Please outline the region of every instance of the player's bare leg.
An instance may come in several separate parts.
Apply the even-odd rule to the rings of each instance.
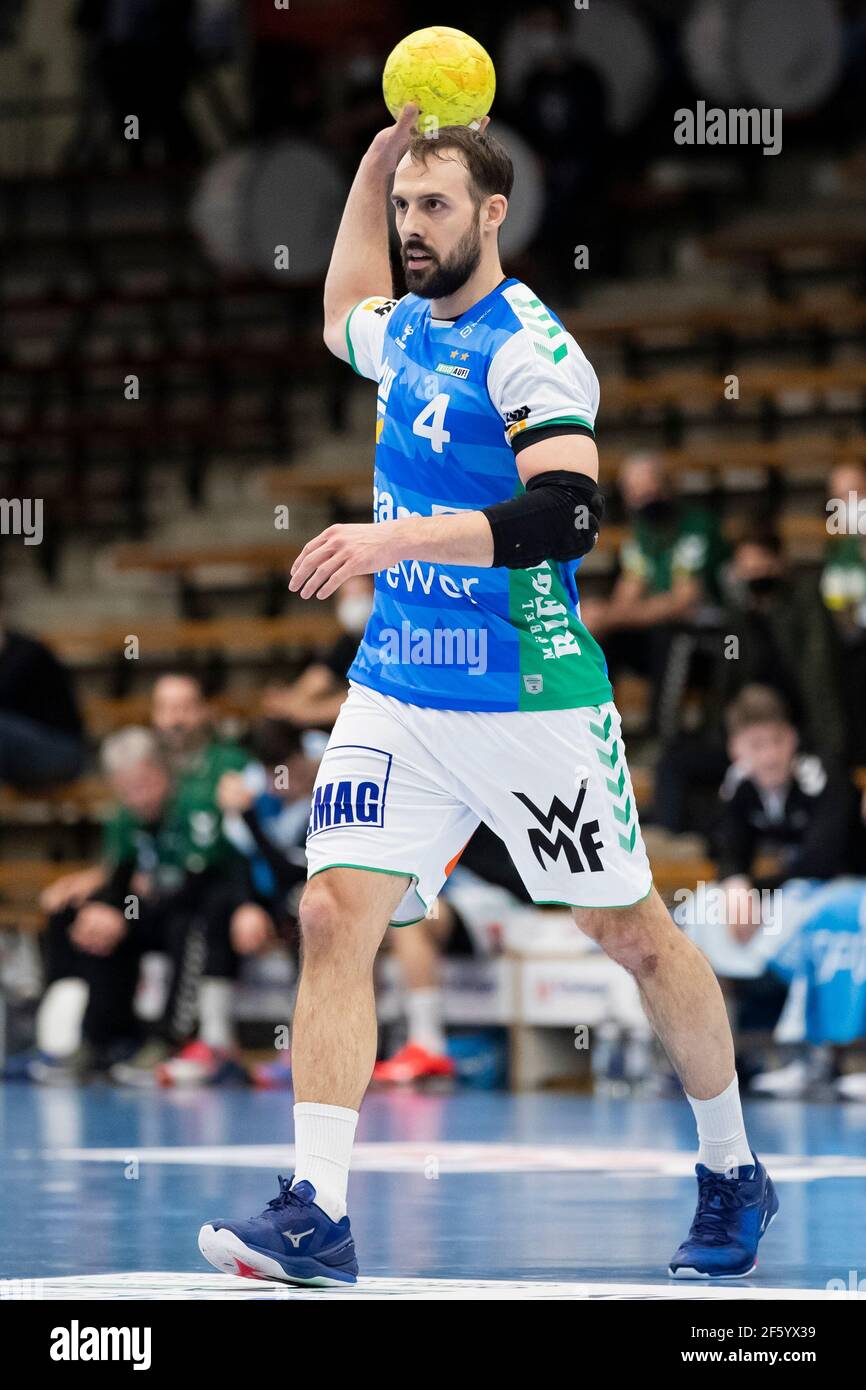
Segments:
[[[386,928],[409,883],[406,877],[345,868],[329,868],[309,880],[299,912],[303,943],[302,972],[293,1027],[293,1070],[295,1081],[295,1177],[279,1179],[279,1194],[258,1217],[242,1221],[215,1220],[202,1227],[198,1244],[205,1257],[218,1268],[242,1276],[314,1285],[347,1285],[357,1281],[358,1267],[346,1207],[346,1189],[359,1105],[370,1079],[376,1052],[376,1020],[372,966]]]
[[[671,1260],[669,1274],[684,1278],[741,1277],[754,1269],[757,1244],[779,1208],[772,1183],[749,1147],[740,1102],[731,1030],[719,984],[706,958],[674,924],[654,887],[645,899],[627,908],[598,910],[574,909],[575,921],[608,955],[633,974],[649,1019],[682,1082],[697,1123],[700,1146],[698,1159],[699,1201],[692,1229]]]
[[[299,913],[303,944],[302,971],[293,1025],[292,1052],[296,1102],[357,1109],[369,1082],[376,1056],[377,1026],[373,986],[373,963],[392,914],[406,890],[409,879],[348,868],[331,868],[311,878],[304,892]]]
[[[577,925],[635,977],[649,1019],[689,1096],[702,1100],[718,1096],[734,1078],[734,1048],[730,1026],[720,987],[706,956],[675,925],[654,887],[646,898],[631,907],[612,909],[573,909]]]

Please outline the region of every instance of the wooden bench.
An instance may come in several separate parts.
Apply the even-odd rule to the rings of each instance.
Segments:
[[[656,409],[665,406],[688,410],[696,406],[719,405],[735,411],[745,403],[759,403],[767,400],[778,401],[780,397],[793,393],[807,393],[824,399],[833,393],[866,391],[866,361],[850,361],[830,366],[768,367],[731,365],[730,372],[739,377],[739,399],[729,401],[724,398],[724,377],[717,372],[672,371],[637,380],[619,376],[607,376],[604,385],[605,418],[609,421],[624,414]]]
[[[38,897],[42,890],[61,875],[90,867],[86,862],[58,862],[47,860],[12,860],[0,864],[0,930],[16,930],[29,933],[39,933],[45,928],[46,914],[39,908]]]
[[[151,698],[149,693],[136,693],[125,696],[115,697],[90,696],[83,701],[83,712],[86,725],[91,734],[100,739],[121,728],[131,725],[149,725],[151,714]],[[234,719],[245,722],[256,716],[256,701],[249,691],[227,693],[210,698],[208,704],[218,719]]]
[[[754,213],[730,223],[703,238],[701,244],[704,253],[715,259],[779,264],[789,256],[806,254],[858,259],[866,247],[866,225],[861,210],[846,205],[838,208],[814,208],[800,214]]]
[[[716,440],[695,442],[681,448],[652,450],[671,473],[718,471],[722,475],[733,470],[771,470],[785,473],[830,468],[839,463],[866,460],[866,435],[858,433],[840,439],[826,434],[811,433],[769,442],[720,438]],[[263,480],[267,495],[276,502],[302,499],[320,503],[339,501],[347,506],[368,506],[372,495],[372,450],[369,462],[360,467],[317,466],[279,467],[265,470]],[[600,452],[602,482],[613,482],[627,457],[639,451],[607,448],[603,443]]]
[[[826,517],[822,515],[787,513],[777,518],[777,526],[783,541],[793,558],[812,559],[820,557],[828,540]],[[630,526],[613,524],[602,527],[597,544],[592,553],[611,559],[616,555],[631,533]],[[733,516],[725,519],[722,530],[729,541],[735,542],[743,527],[743,517]]]
[[[41,637],[55,653],[69,663],[80,664],[95,658],[122,657],[132,635],[137,639],[140,660],[165,660],[190,652],[250,653],[274,648],[289,651],[328,645],[337,640],[342,630],[333,612],[319,603],[316,608],[276,618],[247,617],[138,623],[134,618],[91,625],[71,626],[41,633]]]
[[[236,567],[260,574],[287,574],[302,547],[284,540],[217,544],[199,547],[166,549],[145,543],[136,543],[117,546],[111,552],[111,565],[117,571],[123,573],[141,571],[172,576],[186,576],[204,568]]]
[[[668,338],[676,336],[692,339],[722,334],[741,340],[746,334],[805,332],[821,329],[833,334],[841,328],[856,329],[866,324],[866,301],[847,295],[833,295],[812,302],[787,303],[768,300],[764,302],[684,306],[659,302],[640,309],[603,309],[576,311],[563,316],[566,327],[579,342],[618,340],[624,338],[650,339],[663,335]]]
[[[112,798],[104,781],[96,776],[87,776],[67,785],[28,790],[19,790],[8,787],[0,787],[0,823],[24,825],[72,824],[82,820],[97,820],[102,812],[112,805]]]

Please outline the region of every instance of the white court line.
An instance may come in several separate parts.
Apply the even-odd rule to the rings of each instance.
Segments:
[[[604,1176],[625,1175],[635,1177],[694,1177],[695,1153],[653,1149],[598,1148],[561,1145],[442,1141],[432,1139],[420,1142],[358,1142],[353,1149],[353,1172],[387,1172],[428,1176],[433,1166],[438,1174],[469,1173],[574,1172]],[[127,1163],[134,1157],[139,1163],[210,1166],[291,1171],[294,1149],[288,1144],[174,1146],[140,1147],[133,1143],[123,1148],[63,1148],[42,1151],[42,1159],[66,1162]],[[776,1183],[813,1181],[830,1178],[866,1178],[866,1158],[852,1155],[821,1155],[761,1154]]]
[[[677,1284],[672,1281],[658,1284],[549,1281],[533,1280],[476,1280],[420,1278],[361,1278],[356,1286],[345,1289],[305,1289],[223,1275],[143,1272],[0,1281],[0,1299],[75,1300],[322,1300],[393,1299],[434,1301],[615,1300],[735,1300],[782,1301],[866,1299],[866,1293],[828,1291],[824,1289],[761,1287],[740,1282],[730,1285]],[[21,1284],[21,1293],[14,1292],[16,1284]]]

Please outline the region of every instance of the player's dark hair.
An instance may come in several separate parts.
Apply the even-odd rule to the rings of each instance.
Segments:
[[[513,186],[514,172],[511,158],[500,142],[488,133],[475,131],[465,126],[445,126],[438,129],[434,135],[417,132],[411,137],[408,149],[411,158],[417,162],[425,162],[432,156],[443,157],[449,149],[459,151],[468,170],[470,192],[477,207],[485,198],[497,194],[509,198]]]
[[[736,697],[728,706],[725,712],[725,721],[728,734],[732,736],[748,728],[765,724],[790,723],[791,719],[785,702],[781,695],[771,687],[758,684],[751,684],[744,687]]]

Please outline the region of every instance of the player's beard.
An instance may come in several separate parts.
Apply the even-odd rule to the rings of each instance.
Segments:
[[[432,259],[432,265],[422,270],[413,270],[407,263],[405,245],[401,251],[407,287],[410,292],[428,299],[444,299],[456,293],[466,282],[478,266],[481,256],[481,237],[477,222],[473,221],[454,248],[444,260],[437,259],[430,250],[421,243],[415,242],[409,244],[419,249],[424,249]]]

